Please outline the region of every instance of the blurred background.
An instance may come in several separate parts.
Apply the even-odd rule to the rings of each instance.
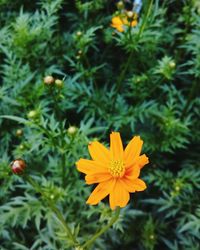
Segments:
[[[76,171],[75,162],[80,158],[89,158],[87,147],[88,143],[94,140],[98,140],[109,146],[109,132],[120,131],[125,146],[133,135],[140,135],[144,142],[143,152],[148,155],[150,162],[143,170],[141,178],[147,183],[148,187],[143,193],[134,193],[128,206],[121,211],[120,219],[105,235],[97,240],[92,249],[131,250],[157,250],[161,249],[184,250],[200,250],[200,168],[199,164],[200,116],[199,82],[200,76],[200,0],[161,1],[157,0],[129,1],[117,1],[97,0],[93,1],[43,0],[39,1],[21,0],[0,0],[0,115],[5,117],[0,118],[0,250],[40,250],[72,249],[65,234],[60,229],[45,201],[21,178],[12,174],[9,165],[12,160],[22,158],[27,162],[27,172],[38,181],[46,194],[60,208],[81,241],[90,237],[100,227],[109,221],[111,214],[107,200],[96,206],[87,206],[85,202],[92,189],[84,183],[84,177]]]

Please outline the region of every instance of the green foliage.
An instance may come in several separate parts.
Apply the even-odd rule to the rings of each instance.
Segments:
[[[91,249],[127,249],[152,250],[156,249],[189,250],[200,250],[200,208],[199,204],[200,178],[199,162],[200,118],[199,80],[200,76],[200,10],[199,1],[142,1],[143,5],[138,17],[138,23],[134,28],[127,27],[122,33],[111,27],[112,17],[118,13],[114,1],[99,0],[95,1],[72,1],[54,0],[29,1],[19,0],[15,1],[1,0],[0,5],[0,135],[0,235],[1,249],[38,250],[72,249],[71,240],[50,208],[48,200],[52,201],[62,213],[73,233],[82,244],[101,228],[109,222],[112,214],[106,200],[97,206],[90,206],[84,203],[93,187],[86,186],[82,175],[77,172],[75,164],[80,158],[89,158],[87,146],[90,141],[100,140],[107,145],[110,131],[120,131],[125,145],[133,135],[140,135],[144,141],[144,151],[149,157],[150,163],[142,172],[142,177],[149,186],[145,192],[133,195],[128,206],[122,210],[118,221],[102,237],[97,239]],[[43,195],[20,177],[12,175],[9,165],[12,159],[23,158],[27,163],[27,172],[40,185]],[[45,84],[43,78],[48,75],[63,81],[63,86]]]

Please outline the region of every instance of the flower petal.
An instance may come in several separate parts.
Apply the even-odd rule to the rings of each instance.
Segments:
[[[135,181],[134,179],[133,186],[134,186],[136,191],[144,191],[147,187],[144,181],[140,179],[136,179]]]
[[[145,167],[143,166],[149,163],[149,161],[148,157],[144,154],[140,156],[139,157],[137,161],[137,165],[138,164],[140,168],[141,168]]]
[[[104,164],[108,163],[110,159],[110,153],[108,149],[103,145],[97,141],[95,141],[91,143],[88,146],[89,152],[93,160],[98,161]]]
[[[82,159],[81,159],[77,162],[76,163],[77,169],[81,172],[87,174],[101,173],[108,172],[107,168],[105,166],[98,162],[90,160]]]
[[[135,161],[138,156],[139,158],[140,153],[142,148],[143,142],[140,138],[140,136],[134,136],[132,140],[130,141],[125,150],[125,161],[126,167],[129,167],[134,164]]]
[[[121,207],[125,207],[127,204],[130,198],[130,196],[129,192],[125,189],[123,184],[122,184],[120,179],[118,180],[116,180],[116,182],[111,192],[110,191],[109,200],[110,206],[112,210],[116,208],[117,206]]]
[[[137,165],[135,165],[131,167],[126,170],[125,175],[126,178],[129,179],[133,180],[134,179],[138,178],[140,173],[140,167]]]
[[[94,205],[98,204],[101,200],[105,198],[110,192],[112,190],[116,180],[115,179],[111,179],[111,180],[99,183],[95,189],[93,191],[86,202],[87,204]]]
[[[121,178],[121,181],[124,185],[125,189],[129,192],[131,192],[142,191],[146,189],[146,185],[145,182],[140,179],[131,180],[127,178],[123,178],[122,180]]]
[[[110,135],[110,144],[111,158],[114,160],[123,160],[123,147],[121,139],[120,134],[119,132],[112,132]]]
[[[133,20],[131,23],[131,27],[135,27],[137,24],[138,23],[137,20]]]
[[[113,177],[108,173],[95,173],[97,174],[87,175],[86,175],[85,179],[86,183],[90,185],[91,184],[98,183],[102,182],[107,181]]]
[[[119,17],[113,17],[112,20],[112,24],[115,25],[122,25],[123,24],[121,18]]]

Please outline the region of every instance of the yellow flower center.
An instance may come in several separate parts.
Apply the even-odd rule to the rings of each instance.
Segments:
[[[125,172],[125,168],[124,163],[122,160],[111,160],[109,168],[109,171],[113,177],[121,177],[123,176]]]

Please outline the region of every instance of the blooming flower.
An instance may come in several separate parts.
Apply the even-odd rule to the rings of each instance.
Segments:
[[[111,26],[116,29],[120,32],[123,32],[124,31],[124,27],[127,26],[135,27],[137,24],[137,20],[128,21],[128,18],[126,16],[122,17],[118,16],[116,16],[112,18],[112,22]]]
[[[109,194],[109,201],[111,209],[115,209],[117,206],[121,207],[125,207],[129,201],[130,197],[130,193],[138,191],[142,191],[146,189],[146,184],[142,180],[138,178],[140,174],[140,169],[149,162],[146,154],[140,155],[143,143],[139,136],[134,136],[124,150],[119,132],[112,132],[110,135],[110,150],[97,141],[92,142],[88,147],[92,160],[81,159],[76,163],[78,170],[86,175],[85,179],[87,184],[93,184],[98,183],[97,187],[94,190],[91,194],[86,203],[92,205],[96,205]]]

